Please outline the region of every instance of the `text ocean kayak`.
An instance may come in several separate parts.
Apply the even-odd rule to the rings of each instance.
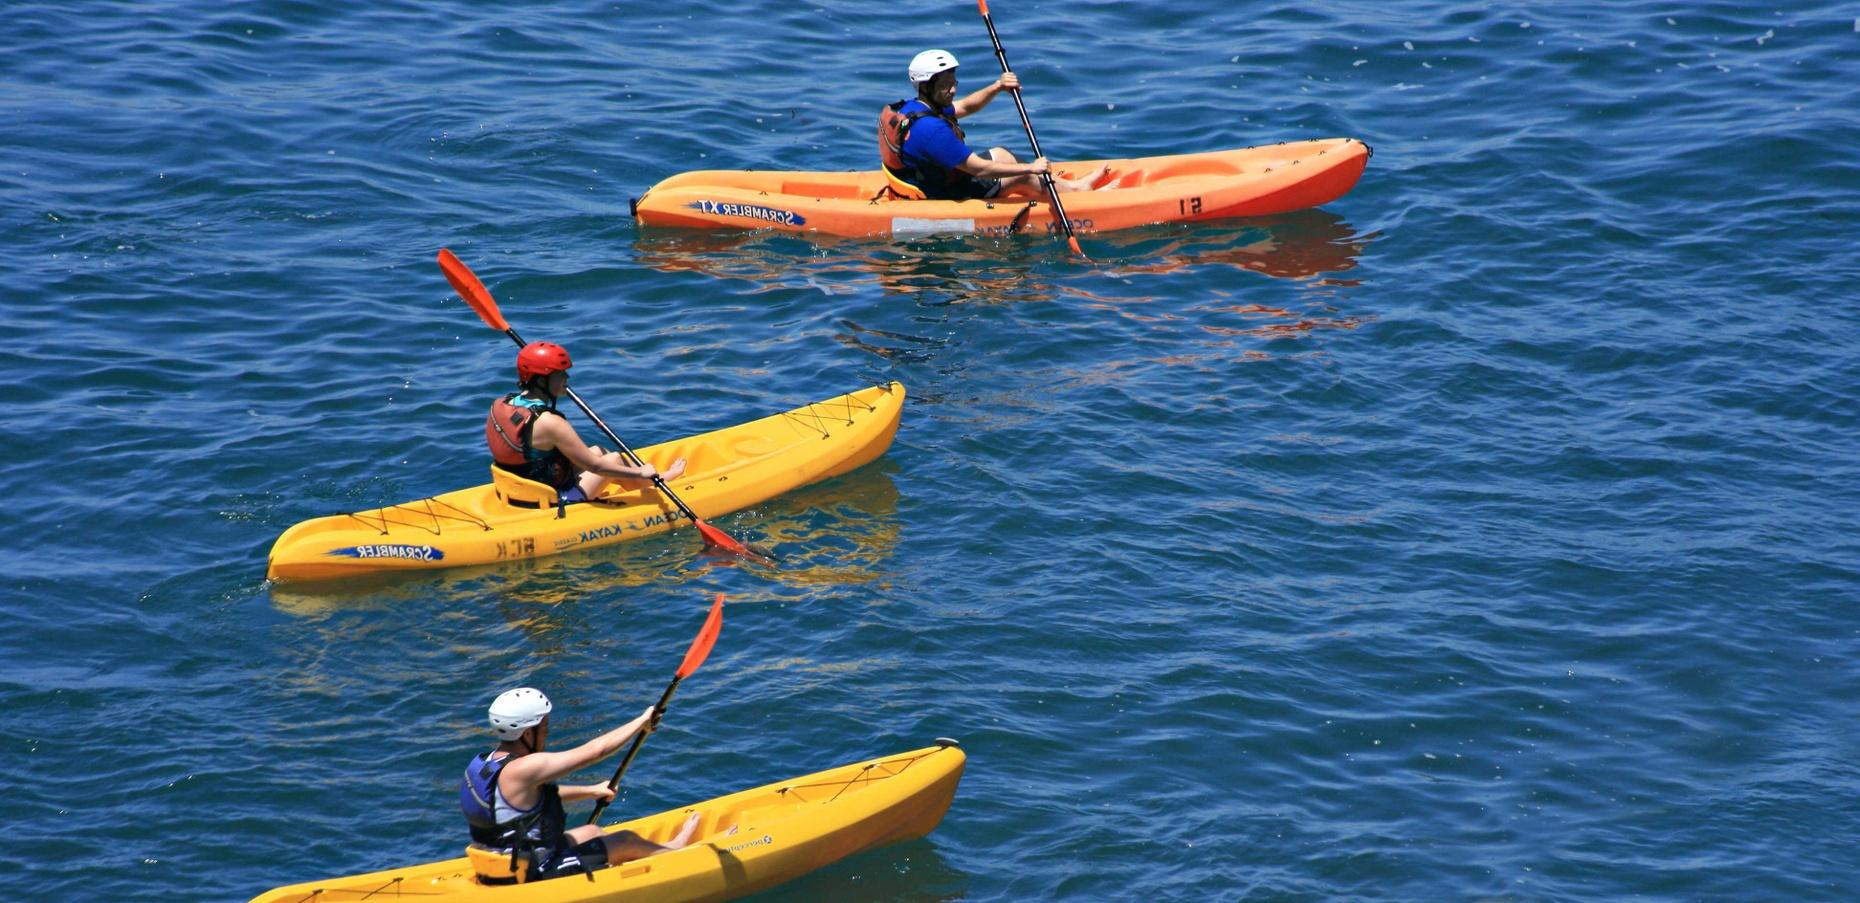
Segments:
[[[888,193],[883,172],[703,171],[679,174],[657,183],[632,205],[640,225],[725,229],[771,229],[857,237],[904,236],[944,233],[1000,234],[1059,231],[1048,201],[1024,198],[955,201],[898,199]],[[1054,172],[1068,178],[1080,178],[1104,163],[1111,167],[1106,189],[1065,194],[1061,201],[1078,232],[1108,231],[1169,222],[1280,214],[1321,205],[1341,197],[1357,183],[1371,152],[1362,141],[1344,138],[1293,142],[1233,150],[1117,160],[1054,163]]]
[[[803,776],[607,827],[607,832],[629,829],[656,843],[669,839],[693,810],[701,814],[695,841],[685,848],[589,873],[518,885],[488,886],[479,882],[471,859],[465,857],[348,877],[319,880],[275,889],[253,899],[255,903],[394,900],[506,901],[510,903],[570,903],[574,901],[691,901],[725,900],[762,890],[869,849],[924,836],[936,827],[950,806],[967,758],[954,741],[939,741],[939,745]]]
[[[275,582],[321,580],[375,573],[432,569],[527,559],[630,540],[690,524],[673,504],[652,487],[618,494],[612,485],[599,500],[559,507],[552,489],[492,467],[492,483],[389,507],[307,520],[284,531],[270,552],[267,576]],[[851,471],[883,455],[896,433],[905,395],[903,385],[894,383],[872,387],[743,424],[636,450],[641,458],[662,470],[682,456],[688,470],[671,488],[696,512],[708,521],[806,485]]]

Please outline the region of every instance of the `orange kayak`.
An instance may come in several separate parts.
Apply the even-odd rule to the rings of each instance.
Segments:
[[[770,229],[861,237],[904,237],[928,234],[1001,234],[1060,231],[1048,201],[1028,198],[953,201],[900,199],[890,195],[883,172],[714,171],[687,172],[660,181],[632,204],[640,225],[722,229]],[[1342,138],[1294,142],[1224,151],[1125,159],[1056,163],[1053,170],[1063,178],[1081,178],[1106,163],[1111,172],[1099,190],[1064,194],[1063,204],[1076,232],[1108,231],[1171,222],[1281,214],[1325,204],[1344,195],[1356,184],[1372,151],[1360,140]]]

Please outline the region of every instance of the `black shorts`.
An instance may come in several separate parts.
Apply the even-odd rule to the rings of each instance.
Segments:
[[[608,864],[608,852],[604,836],[594,838],[573,847],[564,847],[539,855],[531,880],[546,880],[606,868]]]
[[[953,200],[982,199],[992,199],[998,196],[1003,187],[999,180],[979,178],[958,171],[954,174],[956,178],[953,184],[942,187],[935,193],[926,192],[928,199]],[[978,156],[992,160],[992,150],[976,152]]]

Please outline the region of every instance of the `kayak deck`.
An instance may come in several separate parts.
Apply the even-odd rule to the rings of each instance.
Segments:
[[[628,490],[611,483],[597,500],[558,507],[553,489],[491,467],[492,483],[386,507],[307,520],[284,531],[269,554],[267,577],[276,583],[334,579],[368,574],[516,561],[630,540],[687,525],[689,521],[653,486]],[[700,516],[711,520],[800,487],[846,473],[881,456],[894,438],[906,392],[895,382],[831,398],[743,424],[639,449],[639,457],[662,470],[683,457],[688,470],[671,488]]]
[[[899,199],[886,191],[883,172],[803,172],[714,170],[682,173],[658,182],[633,204],[634,215],[642,226],[809,231],[856,237],[960,233],[995,234],[1060,230],[1049,203],[1042,199],[1018,198],[955,201]],[[1111,160],[1090,160],[1054,164],[1054,172],[1064,178],[1081,178],[1105,164],[1110,171],[1100,190],[1064,194],[1062,202],[1074,228],[1080,232],[1106,231],[1161,223],[1285,213],[1325,204],[1346,194],[1359,179],[1372,151],[1357,139],[1340,138],[1284,143],[1222,151]]]
[[[255,903],[380,900],[404,898],[537,903],[581,903],[585,901],[693,901],[730,899],[771,887],[859,852],[926,835],[937,826],[950,805],[966,763],[966,755],[954,741],[938,741],[938,745],[813,773],[606,827],[606,831],[630,830],[659,843],[673,836],[692,811],[699,814],[699,829],[692,843],[685,848],[589,873],[522,885],[488,886],[480,883],[466,857],[276,888],[253,899]]]

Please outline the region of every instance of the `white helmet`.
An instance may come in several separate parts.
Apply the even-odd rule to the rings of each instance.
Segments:
[[[552,704],[542,692],[533,688],[523,687],[504,692],[495,699],[489,708],[488,721],[494,733],[502,740],[514,740],[521,736],[525,730],[542,722],[552,710]]]
[[[954,69],[959,65],[954,56],[946,51],[938,49],[930,49],[917,54],[910,63],[908,72],[910,80],[913,84],[920,84],[928,81],[941,72]]]

